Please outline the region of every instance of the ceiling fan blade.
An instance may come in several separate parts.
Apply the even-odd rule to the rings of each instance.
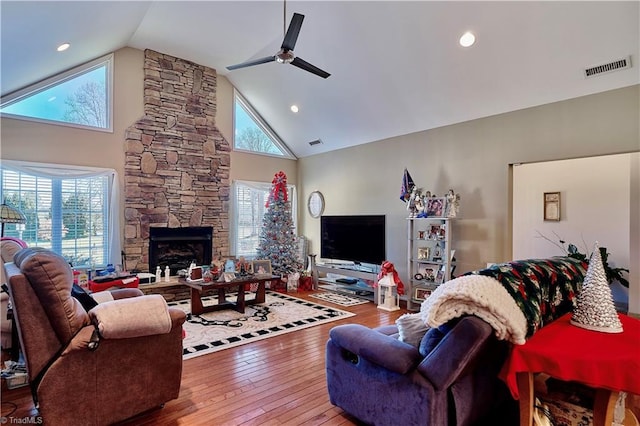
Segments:
[[[294,13],[287,31],[282,44],[281,48],[287,50],[294,50],[295,45],[304,19],[304,15],[296,13]]]
[[[299,57],[295,57],[291,64],[304,70],[310,72],[323,78],[328,78],[331,74],[305,61]]]
[[[238,64],[226,67],[229,70],[233,70],[252,66],[266,63],[270,62],[275,61],[275,56],[267,56],[269,57],[265,57],[258,59],[248,61]]]

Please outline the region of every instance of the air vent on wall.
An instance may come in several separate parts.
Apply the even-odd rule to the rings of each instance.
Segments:
[[[626,69],[631,67],[631,57],[629,56],[624,58],[623,58],[609,62],[609,63],[591,67],[584,70],[585,77],[592,77],[601,74],[619,70]]]
[[[309,145],[312,146],[318,145],[324,143],[319,139],[309,142]]]

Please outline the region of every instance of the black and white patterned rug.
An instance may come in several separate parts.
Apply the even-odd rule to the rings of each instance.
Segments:
[[[188,314],[184,327],[186,335],[183,341],[183,360],[279,335],[354,316],[356,314],[293,297],[282,293],[267,291],[265,304],[247,306],[244,314],[231,309],[197,315],[190,315],[190,300],[170,302],[169,306],[180,308]],[[202,297],[205,305],[217,303],[216,296]],[[248,294],[246,299],[251,299],[254,295]],[[229,301],[234,297],[228,297]]]
[[[370,301],[362,298],[352,297],[346,295],[333,292],[323,292],[321,293],[315,293],[310,295],[310,297],[337,304],[343,306],[351,306],[369,303]]]

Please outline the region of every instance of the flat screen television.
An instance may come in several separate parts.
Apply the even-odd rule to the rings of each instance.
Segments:
[[[342,216],[321,216],[321,258],[328,260],[351,261],[357,264],[362,263],[380,265],[386,258],[386,224],[384,215],[344,215]]]

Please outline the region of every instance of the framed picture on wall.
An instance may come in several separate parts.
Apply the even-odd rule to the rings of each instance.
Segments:
[[[544,192],[544,221],[560,221],[561,214],[560,205],[561,196],[560,198],[560,192]]]

